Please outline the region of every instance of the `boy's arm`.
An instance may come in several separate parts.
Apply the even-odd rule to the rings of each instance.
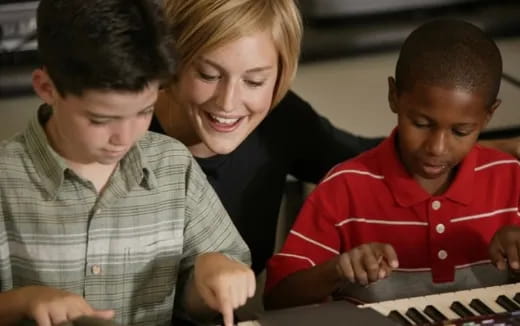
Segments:
[[[307,199],[302,208],[281,250],[270,259],[267,265],[267,273],[266,288],[264,294],[264,303],[267,309],[278,308],[319,302],[330,296],[342,280],[337,268],[343,245],[342,235],[336,226],[338,222],[335,216],[348,216],[348,197],[338,179],[333,179],[319,185]]]
[[[219,253],[206,253],[197,257],[194,269],[194,273],[188,282],[185,298],[185,305],[187,310],[200,318],[197,319],[209,320],[215,317],[216,311],[220,311],[224,318],[224,325],[233,325],[233,310],[245,304],[246,300],[254,295],[256,283],[254,274],[248,266],[240,262],[235,261]]]
[[[243,304],[254,292],[254,274],[248,266],[250,262],[250,252],[205,176],[196,162],[192,160],[187,172],[187,203],[184,233],[183,255],[179,268],[179,276],[175,307],[176,313],[182,317],[202,321],[208,321],[217,316],[218,312],[223,314],[227,326],[231,323],[233,309]]]
[[[264,304],[266,309],[279,309],[294,306],[310,304],[323,301],[332,294],[341,283],[342,279],[337,268],[339,255],[327,261],[309,269],[301,270],[290,275],[281,281],[266,293],[264,297]]]
[[[111,310],[96,311],[80,296],[60,290],[41,286],[28,286],[0,293],[0,320],[2,320],[2,325],[15,325],[25,318],[34,320],[38,326],[50,326],[74,319],[81,316],[91,316],[106,319],[111,319],[115,312]]]
[[[322,302],[334,294],[337,288],[345,282],[356,283],[364,286],[390,276],[393,269],[398,267],[398,260],[394,248],[388,244],[372,242],[360,245],[312,268],[298,271],[288,276],[272,288],[265,297],[265,304],[267,309],[278,309],[293,306]]]

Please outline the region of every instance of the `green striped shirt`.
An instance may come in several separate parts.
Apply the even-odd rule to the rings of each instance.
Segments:
[[[61,289],[81,295],[96,309],[114,309],[116,313],[115,321],[125,325],[170,325],[178,278],[186,279],[192,269],[195,256],[207,252],[221,252],[238,260],[249,262],[251,257],[247,248],[203,173],[187,149],[175,139],[148,132],[122,160],[102,193],[98,195],[92,183],[80,177],[67,167],[66,163],[48,144],[41,122],[45,120],[43,106],[24,132],[0,144],[0,291],[31,285],[43,285]]]

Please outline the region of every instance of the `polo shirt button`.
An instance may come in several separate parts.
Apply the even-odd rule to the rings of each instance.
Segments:
[[[100,214],[102,211],[102,209],[97,209],[95,212],[96,215]]]
[[[435,210],[437,210],[441,208],[441,202],[437,200],[436,200],[432,202],[432,208]]]
[[[101,266],[96,264],[91,267],[91,270],[94,275],[99,275],[101,272],[102,271]]]
[[[437,233],[441,234],[445,232],[445,226],[442,224],[438,224],[437,223],[436,228]]]
[[[442,260],[445,260],[446,259],[448,255],[446,251],[444,250],[440,250],[438,253],[438,258]]]

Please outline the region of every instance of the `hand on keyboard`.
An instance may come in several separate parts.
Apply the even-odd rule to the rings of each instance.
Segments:
[[[392,270],[398,267],[398,260],[397,255],[394,249],[390,244],[378,243],[367,243],[354,248],[349,251],[344,253],[339,257],[337,265],[338,272],[352,283],[358,283],[362,285],[367,285],[387,277],[391,274]]]
[[[508,266],[515,272],[520,272],[520,227],[512,225],[502,227],[496,232],[491,241],[489,249],[491,260],[496,267],[501,270],[505,270]]]

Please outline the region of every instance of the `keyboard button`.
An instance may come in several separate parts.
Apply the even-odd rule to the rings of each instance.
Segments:
[[[518,305],[506,296],[505,295],[501,295],[497,298],[496,302],[506,310],[506,311],[511,312],[515,311],[520,310],[520,306]]]
[[[459,301],[456,301],[451,304],[450,309],[455,312],[458,316],[463,317],[472,317],[476,315],[471,311]]]
[[[417,309],[412,307],[407,310],[406,315],[408,317],[418,325],[427,324],[431,323],[430,322],[430,320],[426,317],[419,311]]]
[[[431,305],[428,305],[424,310],[424,311],[428,317],[429,316],[433,321],[438,322],[439,322],[447,320],[449,319],[444,315],[435,307]]]
[[[395,321],[399,324],[403,326],[410,326],[414,325],[412,323],[408,321],[409,320],[396,310],[392,310],[389,314],[388,317]]]
[[[488,315],[496,313],[479,299],[472,299],[470,303],[470,307],[471,307],[477,311],[480,315]]]

